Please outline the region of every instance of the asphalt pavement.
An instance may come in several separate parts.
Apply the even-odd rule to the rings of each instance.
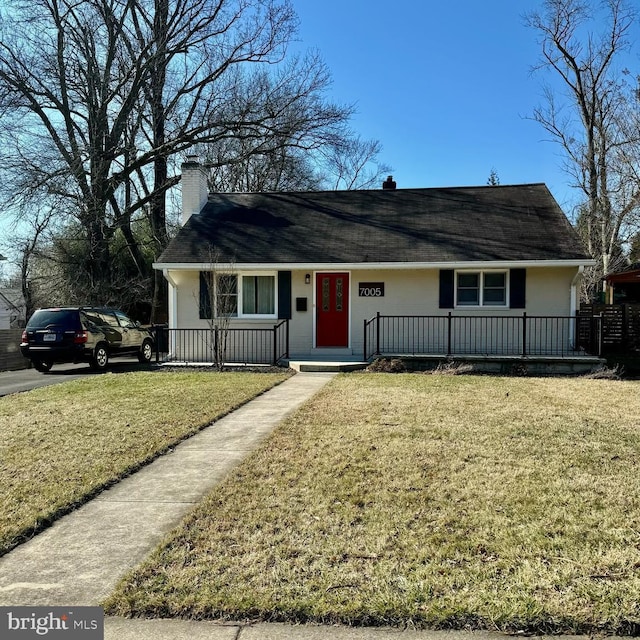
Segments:
[[[50,372],[43,374],[32,368],[28,369],[0,372],[0,397],[14,393],[23,392],[37,388],[95,375],[103,375],[107,373],[122,373],[135,370],[148,369],[153,365],[141,365],[135,357],[126,357],[111,361],[105,372],[94,372],[87,363],[75,364],[55,364]]]

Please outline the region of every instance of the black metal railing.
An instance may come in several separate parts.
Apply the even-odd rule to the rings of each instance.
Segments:
[[[518,316],[489,316],[453,315],[450,311],[447,315],[433,316],[392,316],[377,314],[374,318],[364,321],[364,356],[366,360],[379,355],[458,355],[565,356],[584,354],[600,355],[602,342],[602,324],[599,317],[584,318],[579,316],[530,316],[525,313]]]
[[[244,328],[212,326],[208,328],[192,329],[171,329],[164,326],[153,326],[156,362],[171,362],[229,364],[277,364],[289,355],[289,321],[285,319],[270,327]]]

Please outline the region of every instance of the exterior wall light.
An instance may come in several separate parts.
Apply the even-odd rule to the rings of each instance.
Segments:
[[[311,277],[309,273],[308,273],[306,274],[305,275],[305,284],[310,284],[311,280]]]

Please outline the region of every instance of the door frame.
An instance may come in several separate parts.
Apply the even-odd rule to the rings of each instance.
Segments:
[[[312,308],[313,314],[313,349],[351,349],[351,339],[352,335],[351,330],[352,306],[351,289],[352,275],[351,270],[345,269],[323,269],[321,270],[314,270],[312,274],[313,282],[312,300],[313,300]],[[326,273],[329,274],[340,273],[344,273],[348,274],[349,284],[347,297],[348,301],[347,328],[347,345],[343,347],[317,347],[317,275]]]

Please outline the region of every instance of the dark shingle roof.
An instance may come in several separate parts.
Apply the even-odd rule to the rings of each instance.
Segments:
[[[192,216],[158,259],[160,263],[194,263],[209,262],[213,250],[219,262],[250,263],[359,263],[572,260],[588,259],[576,233],[544,184],[530,185],[382,190],[231,194],[210,195],[208,203],[199,215]]]

